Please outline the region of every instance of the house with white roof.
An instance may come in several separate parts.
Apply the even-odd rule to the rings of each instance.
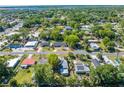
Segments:
[[[32,48],[32,49],[37,47],[38,41],[29,41],[23,46],[26,48]]]
[[[99,50],[101,48],[95,43],[90,43],[90,47],[94,50]]]
[[[83,30],[89,31],[91,27],[90,25],[83,25],[80,27],[82,31]]]
[[[19,60],[22,58],[20,57],[12,59],[8,61],[7,62],[7,67],[12,68],[16,67],[19,62]]]
[[[103,55],[102,57],[106,65],[107,64],[113,64],[111,65],[115,66],[114,62],[111,61],[113,60],[110,60],[107,56]]]

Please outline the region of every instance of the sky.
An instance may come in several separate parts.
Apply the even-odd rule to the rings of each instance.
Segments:
[[[6,5],[124,5],[124,0],[0,0],[0,5],[3,5],[1,6]]]

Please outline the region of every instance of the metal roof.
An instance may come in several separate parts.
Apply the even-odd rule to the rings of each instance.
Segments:
[[[18,63],[20,59],[20,57],[12,59],[6,62],[8,63],[7,67],[15,67]]]
[[[26,43],[25,46],[26,47],[30,46],[34,46],[39,42],[37,41],[30,41]]]

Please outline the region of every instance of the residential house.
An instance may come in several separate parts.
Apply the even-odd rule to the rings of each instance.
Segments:
[[[50,44],[52,45],[50,46],[57,47],[67,47],[67,44],[63,42],[55,42]]]
[[[10,59],[12,60],[7,61],[7,67],[11,68],[15,68],[18,64],[21,58],[22,57],[17,57],[19,58]]]
[[[88,66],[79,61],[75,60],[74,63],[75,67],[75,71],[77,74],[81,74],[86,73],[84,74],[89,74],[90,70]]]
[[[100,67],[100,60],[94,55],[90,56],[92,57],[91,61],[93,64],[94,68],[98,67],[99,65]]]
[[[65,26],[65,30],[72,30],[72,27],[68,26]]]
[[[19,44],[10,44],[6,47],[9,48],[13,49],[14,48],[15,49],[23,47],[23,45]]]
[[[65,76],[69,75],[68,67],[68,63],[64,58],[60,58],[61,64],[61,66],[60,71],[62,75],[67,75]]]
[[[115,66],[114,62],[111,61],[113,60],[110,60],[107,56],[103,55],[102,57],[106,65],[107,64],[113,64],[111,65]]]
[[[95,43],[90,43],[90,47],[95,51],[100,50],[100,47]]]
[[[36,48],[38,44],[38,41],[28,41],[24,46],[24,47],[29,48]]]
[[[41,45],[42,47],[49,46],[49,42],[45,41],[41,41]]]
[[[24,59],[21,65],[22,68],[27,68],[35,64],[35,60],[32,58],[28,58]]]

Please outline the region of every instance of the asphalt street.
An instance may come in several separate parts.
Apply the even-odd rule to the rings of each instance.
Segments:
[[[61,54],[59,55],[64,54],[68,54],[68,52],[66,51],[61,51],[53,52],[47,51],[43,52],[39,52],[35,51],[37,52],[0,52],[0,55],[12,55],[25,54],[44,54],[42,55],[47,54]],[[91,53],[84,51],[86,50],[76,50],[72,52],[75,54],[86,54],[95,55],[99,53],[100,52],[89,52]],[[115,53],[101,53],[104,55],[109,55],[116,56],[117,55],[116,51]],[[119,52],[119,56],[123,56],[124,54],[124,52]]]

